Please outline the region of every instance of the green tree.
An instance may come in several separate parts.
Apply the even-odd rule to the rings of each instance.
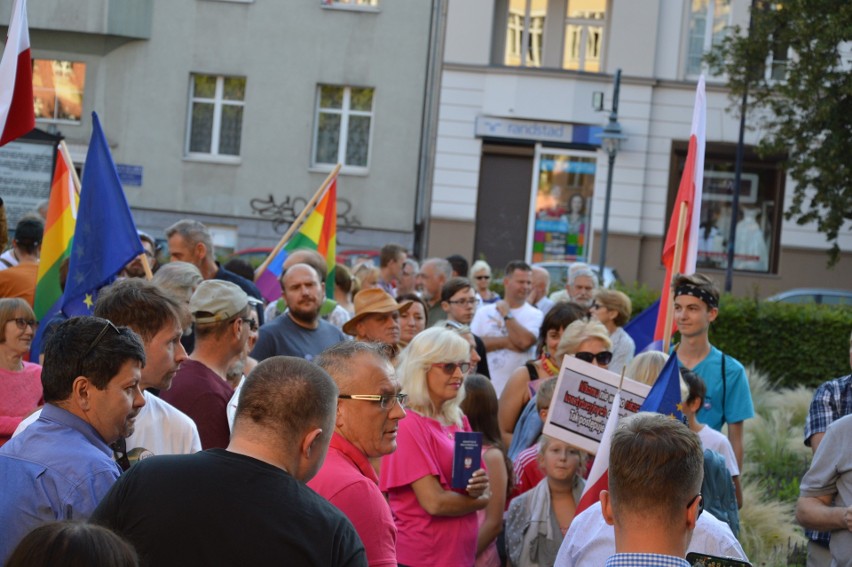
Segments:
[[[733,110],[739,114],[743,94],[747,92],[747,126],[761,135],[758,151],[763,155],[786,154],[786,168],[794,183],[791,206],[785,213],[786,218],[793,219],[799,224],[814,222],[830,243],[829,264],[833,265],[839,259],[838,234],[846,220],[852,220],[852,2],[848,0],[786,0],[782,2],[754,0],[751,15],[751,32],[738,27],[706,57],[712,73],[727,75]]]

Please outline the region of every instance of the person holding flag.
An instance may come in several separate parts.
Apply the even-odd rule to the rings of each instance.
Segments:
[[[711,323],[717,319],[720,295],[719,290],[710,278],[702,274],[685,275],[676,274],[671,288],[674,299],[674,314],[681,336],[681,341],[676,351],[676,358],[679,365],[692,371],[702,378],[706,385],[705,401],[697,416],[699,421],[719,431],[726,422],[728,426],[728,437],[733,448],[739,471],[743,466],[743,425],[745,420],[754,417],[754,408],[747,378],[743,365],[731,356],[724,353],[710,343],[708,334]]]

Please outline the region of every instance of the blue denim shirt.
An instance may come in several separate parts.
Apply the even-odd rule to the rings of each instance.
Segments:
[[[86,520],[120,475],[122,471],[113,459],[113,452],[91,425],[69,412],[51,404],[45,404],[39,418],[21,433],[0,447],[0,477],[3,487],[0,491],[0,565],[4,563],[22,538],[34,528],[48,521],[71,519]]]

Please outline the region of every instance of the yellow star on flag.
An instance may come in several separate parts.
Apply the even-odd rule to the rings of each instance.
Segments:
[[[93,298],[91,294],[87,293],[83,302],[87,307],[91,310],[93,306]]]

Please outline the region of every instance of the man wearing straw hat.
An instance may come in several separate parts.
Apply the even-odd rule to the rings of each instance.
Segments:
[[[362,290],[354,298],[355,315],[343,327],[344,332],[355,337],[356,340],[364,342],[377,342],[396,347],[400,339],[400,330],[399,317],[406,312],[412,304],[410,300],[399,303],[389,294],[380,288]]]

